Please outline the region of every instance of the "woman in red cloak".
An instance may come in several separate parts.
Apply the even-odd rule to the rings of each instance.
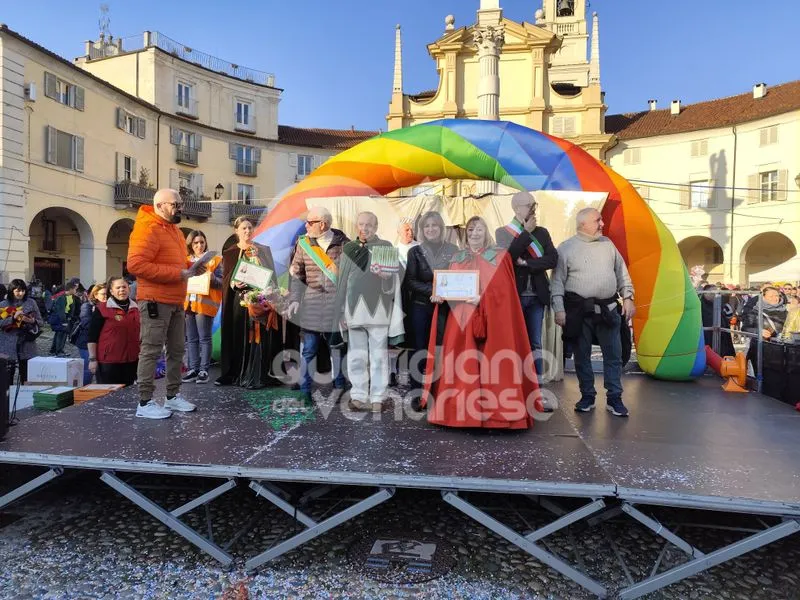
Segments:
[[[516,287],[511,259],[507,252],[494,247],[487,225],[481,217],[473,217],[466,223],[467,248],[454,256],[449,268],[453,270],[478,271],[480,295],[467,301],[451,303],[441,348],[437,350],[435,326],[429,339],[429,355],[421,406],[429,405],[428,422],[451,427],[524,429],[530,427],[538,415],[544,416],[531,349]],[[431,301],[441,305],[442,299],[433,295]],[[438,305],[432,322],[437,323]]]

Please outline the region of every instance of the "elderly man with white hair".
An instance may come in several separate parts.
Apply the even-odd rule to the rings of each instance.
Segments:
[[[185,345],[185,319],[184,306],[188,278],[198,272],[210,256],[201,258],[190,266],[187,261],[185,239],[179,227],[183,202],[178,192],[173,189],[161,189],[154,194],[153,206],[140,206],[130,238],[127,265],[129,272],[136,276],[138,281],[137,302],[140,308],[140,328],[141,346],[137,375],[140,403],[136,412],[137,417],[159,419],[170,417],[173,411],[192,412],[196,407],[180,395],[181,369]],[[153,400],[156,362],[166,346],[166,398],[162,405]]]
[[[326,343],[330,350],[332,371],[335,389],[344,389],[346,383],[342,370],[342,360],[341,351],[334,347],[334,336],[338,334],[339,318],[334,314],[339,269],[338,264],[344,245],[350,240],[341,230],[332,228],[332,216],[327,208],[316,206],[310,208],[305,222],[306,235],[301,236],[296,243],[290,267],[290,301],[285,317],[295,319],[301,329],[301,381],[297,387],[310,399],[320,342]]]
[[[341,325],[347,332],[349,345],[347,363],[349,379],[352,385],[349,405],[352,410],[379,412],[384,408],[389,380],[388,345],[402,343],[404,334],[397,251],[389,242],[381,239],[376,235],[378,224],[377,216],[371,212],[362,212],[357,217],[357,238],[345,244],[341,261],[337,292],[337,313],[341,318]]]
[[[577,234],[562,243],[558,249],[558,262],[552,278],[551,296],[556,323],[564,328],[564,338],[573,342],[575,365],[581,397],[574,410],[589,413],[594,407],[596,393],[591,359],[592,339],[596,338],[602,350],[607,409],[615,416],[628,417],[628,410],[622,401],[623,388],[621,383],[622,361],[621,334],[622,318],[627,322],[635,314],[634,289],[623,258],[610,239],[602,235],[604,223],[600,212],[594,208],[584,208],[576,214]],[[620,295],[623,299],[621,314],[618,299]]]

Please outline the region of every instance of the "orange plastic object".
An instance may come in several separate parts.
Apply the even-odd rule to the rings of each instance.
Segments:
[[[747,392],[746,385],[746,356],[741,352],[737,352],[736,357],[727,357],[723,358],[720,370],[721,377],[727,377],[728,381],[722,386],[723,390],[733,392]]]
[[[710,346],[706,345],[705,347],[706,359],[707,366],[711,367],[718,375],[722,376],[721,369],[722,357],[713,350]]]

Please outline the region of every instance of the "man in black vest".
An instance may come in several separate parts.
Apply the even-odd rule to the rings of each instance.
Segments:
[[[535,366],[537,374],[541,377],[542,371],[542,328],[545,307],[550,304],[550,290],[549,281],[546,271],[555,267],[559,258],[548,231],[537,224],[536,209],[537,205],[534,196],[527,192],[517,192],[512,198],[512,207],[515,216],[509,224],[496,230],[497,246],[508,249],[514,264],[516,284],[528,332],[531,348],[535,355]]]

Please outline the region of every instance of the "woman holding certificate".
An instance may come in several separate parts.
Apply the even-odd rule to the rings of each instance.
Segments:
[[[212,324],[222,301],[222,256],[215,256],[206,262],[205,271],[201,274],[189,278],[187,285],[187,294],[184,306],[185,310],[186,353],[189,371],[182,376],[182,382],[186,383],[194,381],[199,384],[207,384],[212,352]],[[195,230],[190,232],[186,239],[188,254],[186,262],[193,263],[203,258],[208,249],[206,235],[201,231]]]
[[[451,427],[523,429],[531,426],[536,414],[544,411],[539,395],[532,353],[516,288],[512,263],[508,253],[494,247],[486,222],[481,217],[472,217],[466,224],[467,248],[455,254],[448,270],[435,272],[431,300],[436,306],[432,320],[435,325],[443,301],[450,305],[440,352],[436,353],[437,326],[432,327],[422,401],[423,408],[429,403],[428,422]]]
[[[255,224],[250,216],[240,216],[233,222],[238,243],[223,253],[223,288],[221,328],[221,377],[215,381],[215,385],[236,385],[250,389],[258,389],[282,384],[271,373],[273,360],[282,350],[279,329],[279,316],[275,310],[264,304],[256,304],[258,297],[268,294],[274,278],[274,265],[270,249],[251,240]]]

